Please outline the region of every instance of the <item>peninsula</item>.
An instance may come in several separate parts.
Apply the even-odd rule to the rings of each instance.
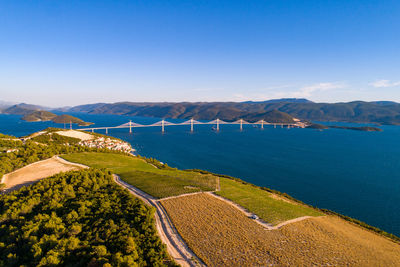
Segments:
[[[284,266],[315,265],[395,266],[400,260],[400,239],[396,236],[351,218],[330,211],[312,207],[283,193],[251,184],[236,178],[200,170],[181,170],[171,167],[156,160],[130,154],[118,140],[112,140],[98,134],[50,128],[21,139],[0,135],[0,144],[9,150],[0,154],[0,173],[5,190],[0,197],[0,219],[3,223],[0,229],[0,262],[4,265],[61,265],[131,266],[135,265],[162,266],[251,266],[275,265]],[[15,246],[22,239],[24,246]],[[97,139],[100,143],[86,142]]]
[[[375,132],[379,132],[383,131],[381,128],[368,126],[344,126],[330,125],[326,125],[314,123],[310,123],[306,128],[313,129],[321,130],[330,129],[340,129],[353,130],[360,131]]]

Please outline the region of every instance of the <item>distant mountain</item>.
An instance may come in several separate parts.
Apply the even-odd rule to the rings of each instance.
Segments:
[[[263,101],[247,101],[242,103],[284,103],[315,103],[307,99],[301,98],[283,98],[281,99],[274,99]]]
[[[240,119],[255,121],[263,119],[272,122],[293,122],[293,117],[287,114],[283,115],[282,112],[269,112],[259,108],[256,104],[249,104],[229,102],[215,103],[207,103],[203,102],[199,103],[190,103],[186,102],[180,103],[139,103],[121,102],[123,103],[107,104],[97,104],[80,106],[70,109],[70,111],[77,112],[84,112],[100,114],[104,113],[111,114],[138,116],[158,117],[165,118],[174,118],[187,119],[191,118],[199,120],[211,120],[219,118],[223,120],[232,121]]]
[[[15,105],[15,103],[5,101],[1,101],[0,99],[0,111],[9,107],[13,105]]]
[[[66,106],[62,107],[54,108],[49,109],[49,111],[56,112],[66,112],[72,108],[71,106]]]
[[[370,102],[378,105],[386,106],[389,105],[394,105],[399,104],[399,103],[391,101],[373,101],[375,102]]]
[[[110,104],[102,103],[73,107],[69,111],[99,114],[114,114],[123,115],[186,119],[191,118],[203,120],[212,120],[216,118],[233,121],[241,118],[255,121],[261,119],[268,120],[272,114],[266,112],[275,110],[291,115],[289,116],[304,120],[317,121],[336,121],[362,123],[391,124],[400,124],[400,103],[382,101],[374,102],[369,102],[357,101],[346,103],[316,103],[303,99],[297,102],[282,99],[263,102],[203,102],[191,103],[187,102],[175,103],[145,103],[123,102]]]
[[[22,104],[17,104],[7,108],[2,111],[2,113],[8,114],[25,115],[32,113],[32,111],[36,111],[44,109],[42,108],[44,107],[29,104],[21,103]]]

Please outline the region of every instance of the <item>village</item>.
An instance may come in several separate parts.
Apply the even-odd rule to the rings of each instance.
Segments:
[[[134,150],[129,143],[120,140],[108,138],[100,137],[95,139],[84,140],[78,143],[80,145],[89,147],[94,148],[102,148],[119,151],[129,153],[133,151],[135,151]]]

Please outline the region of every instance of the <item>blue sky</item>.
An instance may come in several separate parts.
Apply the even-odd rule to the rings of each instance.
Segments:
[[[154,1],[150,0],[136,1],[15,1],[1,0],[0,8],[0,100],[33,103],[51,106],[61,106],[100,102],[133,101],[231,101],[260,100],[285,97],[303,97],[320,102],[330,102],[360,100],[389,100],[400,101],[400,1],[339,0],[297,1],[288,0],[260,1],[255,0],[239,1],[231,0],[199,1]]]

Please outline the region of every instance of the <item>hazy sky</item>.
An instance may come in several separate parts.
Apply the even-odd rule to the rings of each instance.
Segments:
[[[330,102],[358,100],[389,100],[400,101],[400,1],[338,0],[295,1],[289,0],[259,1],[255,0],[173,1],[164,0],[120,1],[74,1],[70,0],[30,1],[1,0],[0,5],[0,100],[32,103],[53,106],[61,106],[100,102],[133,101],[228,101],[261,100],[285,97],[303,97],[316,101]]]

